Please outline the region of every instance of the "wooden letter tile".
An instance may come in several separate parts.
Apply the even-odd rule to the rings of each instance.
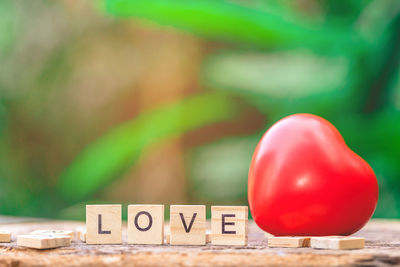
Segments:
[[[247,245],[247,241],[248,231],[247,227],[248,221],[248,206],[211,206],[211,244],[216,245],[239,245],[243,246]]]
[[[60,247],[65,246],[70,246],[71,242],[71,237],[68,235],[64,236],[60,235],[44,235],[46,234],[36,235],[31,234],[29,235],[18,235],[17,240],[17,245],[20,246],[38,249],[47,249]]]
[[[164,238],[164,205],[128,205],[128,244],[163,244]]]
[[[0,243],[6,243],[11,242],[11,232],[9,231],[2,231],[4,230],[0,231]]]
[[[77,237],[80,241],[85,242],[86,242],[86,228],[84,227],[80,227],[76,228]]]
[[[271,247],[285,247],[290,248],[309,247],[310,245],[310,237],[306,237],[286,236],[279,236],[277,237],[271,236],[269,237],[268,238],[268,246]]]
[[[206,209],[204,205],[170,205],[170,245],[205,245],[206,241],[206,217],[205,211]]]
[[[67,235],[71,237],[71,240],[75,239],[74,238],[74,231],[68,230],[36,230],[32,232],[29,234],[38,235],[60,235],[64,236]]]
[[[359,249],[364,248],[365,243],[365,239],[360,237],[335,236],[327,236],[325,237],[312,237],[311,240],[311,246],[312,248],[323,249],[337,249],[341,250],[352,249]]]
[[[86,240],[87,244],[121,244],[122,242],[121,209],[121,205],[86,205]]]

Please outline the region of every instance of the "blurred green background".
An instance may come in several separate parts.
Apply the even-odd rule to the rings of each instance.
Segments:
[[[51,1],[0,0],[0,214],[10,215],[78,219],[84,219],[84,205],[88,203],[247,204],[247,173],[253,151],[259,139],[272,123],[289,114],[303,112],[317,114],[331,121],[339,130],[350,147],[370,163],[377,175],[380,187],[380,198],[374,217],[400,218],[400,0],[367,0],[331,1],[325,0],[243,1],[199,0],[173,1],[153,0]]]

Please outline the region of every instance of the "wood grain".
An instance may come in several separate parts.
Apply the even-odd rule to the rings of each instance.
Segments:
[[[267,239],[264,234],[253,222],[249,221],[248,245],[244,247],[238,246],[214,246],[210,244],[203,246],[137,245],[127,245],[127,227],[123,226],[123,245],[90,245],[80,242],[73,242],[71,246],[49,250],[39,251],[32,249],[18,247],[15,241],[0,244],[0,266],[107,266],[111,265],[120,266],[128,265],[145,266],[230,266],[234,265],[247,266],[382,266],[400,266],[400,221],[372,220],[362,230],[354,235],[365,237],[365,248],[357,250],[318,250],[310,248],[268,248]],[[51,229],[66,230],[84,226],[84,222],[48,221],[22,218],[23,223],[18,223],[19,218],[7,218],[7,223],[0,225],[0,230],[10,230],[14,236],[21,234],[26,234],[39,229]],[[207,229],[211,229],[208,221]]]

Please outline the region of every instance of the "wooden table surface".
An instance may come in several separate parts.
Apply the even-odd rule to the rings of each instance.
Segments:
[[[73,266],[102,266],[107,265],[118,266],[122,265],[135,266],[230,266],[234,265],[245,266],[400,266],[400,221],[378,220],[372,220],[359,232],[355,236],[366,237],[366,249],[344,251],[326,250],[317,250],[309,248],[292,249],[288,248],[268,248],[266,236],[253,222],[249,222],[249,244],[245,247],[221,246],[179,246],[161,245],[157,246],[131,245],[126,245],[126,228],[123,232],[124,245],[87,245],[79,241],[74,242],[68,247],[46,250],[39,250],[24,248],[16,246],[16,235],[25,234],[38,229],[74,229],[78,226],[84,226],[83,222],[49,221],[30,219],[0,217],[0,230],[12,230],[13,242],[0,244],[0,266],[58,266],[62,265]]]

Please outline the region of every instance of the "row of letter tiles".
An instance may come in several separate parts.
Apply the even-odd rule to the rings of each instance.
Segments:
[[[365,239],[361,237],[335,236],[308,237],[284,236],[277,237],[268,237],[268,247],[285,247],[290,248],[311,247],[317,249],[335,249],[339,250],[354,249],[359,249],[364,248],[365,243]]]
[[[170,237],[169,243],[172,245],[206,245],[206,207],[203,205],[170,205]],[[248,210],[247,206],[211,206],[211,229],[210,240],[212,245],[247,245],[248,228]],[[128,205],[128,244],[164,244],[164,205]],[[121,205],[86,205],[86,231],[85,238],[87,244],[122,244]]]

